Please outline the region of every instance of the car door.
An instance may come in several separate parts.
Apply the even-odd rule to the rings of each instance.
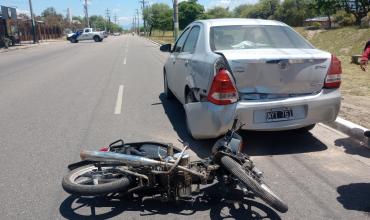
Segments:
[[[85,29],[84,31],[79,38],[79,40],[85,40],[89,39],[90,29]]]
[[[179,95],[178,88],[174,85],[176,85],[177,76],[178,74],[176,71],[176,66],[177,58],[181,51],[183,47],[190,30],[190,28],[186,28],[176,42],[174,47],[169,57],[169,59],[166,66],[166,73],[168,84],[168,86],[173,93],[179,100]]]
[[[194,53],[198,38],[200,30],[200,28],[198,25],[194,25],[191,29],[179,54],[177,55],[175,67],[176,79],[174,84],[177,89],[178,94],[178,98],[181,103],[185,103],[185,88],[188,83],[193,76],[192,64],[192,60],[193,54]]]

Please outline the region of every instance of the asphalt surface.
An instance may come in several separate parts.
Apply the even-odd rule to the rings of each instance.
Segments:
[[[222,219],[226,218],[245,219],[370,219],[370,150],[364,148],[346,136],[322,125],[318,125],[309,134],[298,134],[290,132],[243,132],[246,151],[265,174],[265,181],[289,204],[289,211],[282,215],[259,200],[245,199],[243,205],[227,201],[215,201],[199,198],[191,203],[167,204],[152,199],[124,198],[75,198],[64,192],[61,186],[61,179],[66,173],[68,164],[79,160],[79,150],[84,149],[96,149],[120,138],[126,141],[139,141],[148,140],[170,142],[181,146],[178,139],[190,142],[193,157],[207,157],[214,140],[194,141],[186,133],[183,108],[178,102],[165,100],[162,93],[163,87],[162,68],[167,55],[158,51],[158,47],[145,39],[132,36],[108,37],[102,43],[84,42],[73,44],[66,42],[57,42],[37,47],[0,54],[0,212],[0,219],[130,219]],[[206,191],[210,194],[217,193],[217,188]],[[122,101],[117,100],[122,93]]]

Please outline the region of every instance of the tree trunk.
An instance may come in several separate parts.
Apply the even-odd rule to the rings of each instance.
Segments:
[[[152,32],[153,26],[150,26],[150,29],[149,36],[152,36]]]
[[[329,27],[327,28],[331,29],[332,27],[332,23],[331,19],[330,14],[326,15],[328,16]]]

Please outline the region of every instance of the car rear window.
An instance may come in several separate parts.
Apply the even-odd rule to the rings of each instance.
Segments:
[[[231,26],[221,26],[211,27],[210,34],[210,45],[212,50],[225,50],[248,49],[271,48],[294,48],[309,49],[313,48],[310,44],[306,42],[303,38],[289,27],[285,26],[265,25],[247,25],[243,26],[239,25],[233,25]]]

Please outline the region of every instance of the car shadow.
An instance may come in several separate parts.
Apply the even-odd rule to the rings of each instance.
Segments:
[[[287,131],[271,132],[241,131],[240,132],[244,142],[243,148],[246,153],[252,156],[263,155],[271,155],[292,154],[322,151],[326,150],[327,146],[315,137],[309,132],[301,132]],[[167,116],[171,123],[179,138],[185,142],[189,143],[190,147],[199,157],[203,158],[209,156],[212,147],[216,140],[217,139],[199,140],[194,140],[189,134],[186,127],[185,114],[182,104],[175,99],[171,100],[167,100],[164,94],[162,93],[159,98]]]
[[[184,142],[188,143],[191,150],[195,152],[199,158],[203,158],[208,157],[211,152],[211,148],[216,140],[214,139],[198,140],[194,140],[189,134],[187,130],[186,123],[185,113],[184,109],[182,105],[178,100],[174,99],[168,100],[163,92],[159,97],[162,105],[167,116],[179,138]]]
[[[349,137],[347,138],[343,138],[335,140],[335,146],[343,148],[346,153],[354,155],[358,155],[363,157],[370,158],[370,150],[365,147],[360,146],[361,144],[353,140],[353,139]]]
[[[244,141],[244,145],[243,149],[247,154],[251,156],[274,155],[294,154],[303,153],[323,151],[328,148],[325,144],[315,137],[309,132],[285,131],[245,131],[241,131],[240,133]]]
[[[114,217],[120,215],[132,215],[149,218],[154,215],[159,215],[168,216],[170,213],[178,216],[189,216],[199,217],[198,213],[203,217],[218,220],[231,218],[238,219],[271,219],[278,220],[282,218],[271,208],[262,203],[243,197],[243,193],[239,190],[235,190],[227,193],[227,198],[223,198],[218,192],[220,191],[217,183],[202,190],[203,192],[193,197],[192,201],[162,202],[158,199],[150,197],[124,197],[120,196],[92,197],[80,197],[70,196],[65,199],[59,207],[59,211],[62,216],[67,219],[105,219]],[[203,215],[207,210],[210,214]]]
[[[351,183],[351,184],[339,186],[336,191],[340,194],[337,198],[338,202],[342,204],[345,209],[366,212],[370,213],[370,183]]]

